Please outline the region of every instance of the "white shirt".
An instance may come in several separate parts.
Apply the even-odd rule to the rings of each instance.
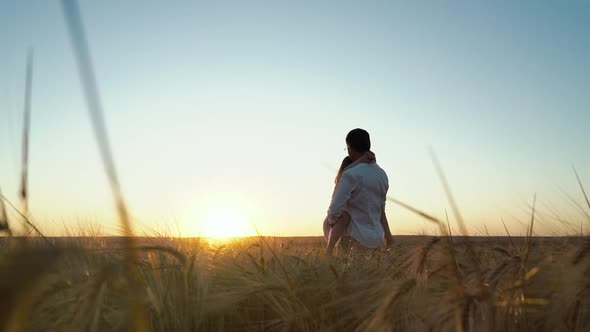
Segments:
[[[346,230],[346,234],[352,237],[365,247],[374,248],[381,246],[383,240],[384,232],[381,222],[381,215],[385,207],[386,195],[389,187],[387,174],[375,163],[361,163],[351,168],[345,170],[334,192],[328,212],[328,222],[333,225],[344,210],[350,215],[351,221]]]

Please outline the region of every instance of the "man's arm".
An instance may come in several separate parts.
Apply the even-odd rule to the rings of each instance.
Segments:
[[[383,209],[381,214],[381,218],[380,221],[384,231],[384,234],[387,246],[392,245],[393,243],[393,237],[391,233],[387,217],[385,211],[385,209]]]
[[[346,173],[344,173],[336,188],[332,198],[328,213],[328,222],[331,226],[328,238],[328,241],[326,249],[326,253],[328,256],[332,256],[336,244],[345,233],[347,227],[351,220],[350,215],[343,210],[350,198],[355,186],[355,182],[353,177]]]
[[[355,182],[353,177],[349,174],[345,172],[342,176],[333,194],[331,202],[328,211],[328,221],[330,224],[334,224],[337,218],[340,217],[348,201],[350,200],[352,192],[355,188]]]

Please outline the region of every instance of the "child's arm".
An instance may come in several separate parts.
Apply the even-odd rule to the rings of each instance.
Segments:
[[[384,230],[384,234],[387,246],[389,246],[393,244],[393,237],[391,233],[387,217],[384,209],[383,208],[380,221],[382,226]]]
[[[362,157],[355,161],[345,168],[343,169],[341,173],[337,175],[337,176],[335,180],[336,185],[339,181],[341,177],[344,172],[345,171],[356,166],[357,165],[361,163],[372,163],[376,162],[376,158],[374,153],[371,151],[367,151]]]

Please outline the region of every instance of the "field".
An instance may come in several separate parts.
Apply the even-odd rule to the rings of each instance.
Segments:
[[[368,84],[356,80],[357,73],[376,73],[359,76],[387,77],[387,68],[397,68],[394,62],[382,65],[385,69],[374,70],[380,52],[390,59],[381,44],[375,51],[363,46],[366,39],[378,41],[382,34],[366,34],[360,28],[382,25],[371,15],[366,22],[345,20],[345,26],[355,27],[354,33],[342,32],[326,23],[325,15],[312,14],[321,18],[321,30],[334,31],[347,37],[341,43],[335,35],[324,39],[317,37],[322,35],[313,31],[312,44],[326,44],[324,52],[318,51],[290,39],[301,33],[293,33],[315,26],[305,20],[296,20],[295,30],[280,30],[280,26],[275,27],[277,35],[289,42],[288,47],[277,47],[280,52],[275,55],[260,43],[279,38],[252,36],[244,29],[244,41],[233,34],[210,45],[211,51],[236,39],[239,49],[219,48],[222,60],[235,55],[236,64],[217,62],[177,62],[185,57],[207,59],[207,46],[199,44],[194,57],[185,51],[189,42],[178,38],[182,56],[162,59],[160,63],[149,58],[158,51],[175,48],[156,44],[156,35],[169,36],[159,30],[170,24],[147,21],[158,29],[145,34],[154,40],[148,51],[136,49],[142,39],[132,41],[129,53],[143,58],[130,59],[150,70],[148,79],[138,78],[129,63],[118,63],[126,58],[122,55],[110,69],[98,76],[91,60],[90,41],[85,32],[81,11],[76,0],[61,0],[65,25],[70,36],[71,48],[77,66],[81,87],[103,167],[113,198],[121,237],[88,236],[46,238],[30,219],[34,217],[29,211],[29,142],[33,141],[30,132],[32,96],[50,96],[48,100],[40,97],[33,105],[41,105],[39,120],[47,119],[49,114],[55,124],[71,117],[69,113],[50,114],[50,109],[79,107],[70,105],[72,92],[69,88],[64,97],[67,103],[58,107],[51,102],[60,99],[52,94],[54,90],[33,93],[34,52],[30,48],[26,62],[21,165],[18,189],[19,209],[0,193],[0,331],[590,331],[590,238],[580,226],[579,236],[533,237],[536,198],[533,198],[531,222],[525,237],[505,237],[452,236],[448,217],[446,223],[392,197],[386,199],[436,224],[439,236],[396,236],[392,246],[375,250],[341,250],[333,257],[325,256],[325,240],[318,237],[284,238],[263,236],[220,241],[200,238],[134,237],[133,224],[119,180],[122,178],[118,173],[102,105],[124,110],[126,105],[117,105],[117,99],[105,102],[101,98],[98,78],[116,72],[117,83],[103,94],[112,98],[119,96],[126,103],[134,99],[133,91],[155,82],[167,88],[152,91],[161,91],[163,95],[151,95],[148,91],[135,98],[146,100],[147,112],[151,112],[152,104],[161,104],[162,119],[176,118],[175,107],[191,109],[185,114],[179,113],[178,122],[192,123],[187,114],[198,113],[193,127],[184,127],[196,132],[205,127],[216,127],[213,122],[201,122],[206,111],[203,107],[211,104],[209,112],[218,112],[221,121],[213,136],[195,136],[195,145],[181,154],[182,159],[165,161],[177,172],[176,165],[193,166],[216,158],[198,145],[207,137],[204,146],[212,145],[225,156],[233,153],[213,145],[214,139],[230,132],[224,107],[235,108],[226,98],[239,107],[236,108],[237,128],[248,128],[243,138],[238,130],[227,137],[238,137],[241,140],[230,144],[242,154],[245,145],[255,152],[272,153],[283,150],[290,155],[306,146],[297,140],[293,146],[277,140],[276,145],[260,145],[275,138],[266,136],[266,130],[274,125],[272,118],[282,119],[273,131],[288,137],[289,132],[282,128],[294,127],[296,136],[308,136],[299,128],[298,121],[284,125],[297,118],[306,128],[322,123],[307,123],[302,113],[317,114],[308,110],[300,100],[311,99],[310,106],[335,110],[349,103],[345,97],[348,91],[356,91],[350,102],[361,102],[365,87],[379,86],[363,96],[370,103],[361,103],[365,117],[385,121],[390,113],[369,113],[373,99],[379,101],[375,111],[390,110],[381,104],[392,100],[403,105],[417,105],[409,110],[408,122],[400,122],[399,128],[418,128],[415,133],[432,132],[432,137],[438,140],[435,129],[445,128],[445,123],[437,121],[462,114],[458,102],[465,99],[465,114],[473,118],[465,120],[467,131],[453,122],[452,132],[462,133],[466,136],[448,136],[450,140],[467,141],[477,147],[477,156],[492,140],[488,132],[508,132],[506,124],[527,124],[526,131],[533,133],[549,133],[548,128],[556,136],[542,135],[547,141],[538,140],[535,135],[521,141],[535,141],[535,148],[528,152],[525,145],[511,150],[506,146],[507,156],[519,156],[516,159],[539,158],[536,147],[541,146],[543,155],[551,156],[551,143],[566,149],[587,137],[562,135],[562,128],[575,133],[578,127],[555,123],[555,119],[572,119],[578,125],[587,122],[578,113],[561,114],[571,106],[582,114],[586,99],[565,94],[568,107],[554,107],[559,112],[549,117],[545,110],[562,104],[558,99],[543,99],[547,91],[579,91],[585,82],[576,81],[566,86],[564,78],[536,69],[555,66],[555,59],[568,59],[568,67],[585,46],[559,25],[560,29],[548,29],[546,18],[540,21],[541,31],[501,24],[507,30],[497,29],[505,35],[497,35],[502,44],[519,46],[511,50],[493,49],[498,52],[473,52],[472,44],[467,49],[469,54],[453,53],[462,47],[446,41],[444,30],[421,28],[420,33],[436,30],[433,40],[440,45],[449,44],[453,47],[439,53],[436,48],[418,51],[420,61],[424,54],[433,54],[432,61],[415,62],[418,69],[413,75],[405,75],[420,89],[415,100],[405,98],[411,94],[399,89],[394,95],[388,92],[380,95],[373,91],[391,91],[384,78]],[[544,44],[543,31],[555,33],[556,39],[550,49],[532,48],[531,55],[543,55],[550,62],[528,62],[521,40],[529,40],[529,35],[511,41],[505,38],[510,29],[515,29],[514,37],[520,30],[534,32],[539,45]],[[462,235],[469,234],[450,189],[449,184],[433,149],[430,155]],[[170,73],[191,72],[197,78],[170,75],[170,82],[205,82],[212,78],[212,86],[222,87],[217,91],[207,86],[180,86],[180,91],[187,91],[190,96],[174,97],[176,92],[170,92],[171,99],[165,99],[167,90],[174,91],[173,85],[166,84],[168,65],[174,65]],[[265,110],[276,102],[305,112],[269,116],[265,112],[244,117],[244,111]],[[480,68],[468,65],[485,64],[490,73],[497,72],[504,76],[486,78],[483,90],[474,89],[482,84],[470,84],[480,80],[480,76],[461,76],[461,73],[481,73]],[[248,151],[251,159],[227,159],[238,167],[226,169],[241,175],[248,174],[242,167],[261,156]],[[191,44],[202,32],[231,31],[223,21],[241,21],[232,17],[219,21],[220,28],[199,27],[198,33],[191,33]],[[260,82],[260,98],[249,90],[231,92],[234,80],[244,86]],[[41,62],[55,66],[50,85],[72,87],[65,83],[55,84],[53,77],[62,79],[70,72],[52,62]],[[479,108],[496,110],[502,117],[516,110],[515,118],[493,117],[483,112],[481,119],[471,110]],[[147,161],[168,159],[152,144],[145,157]],[[481,138],[487,145],[475,144],[473,133],[479,133],[473,125],[481,121],[486,127]],[[337,45],[351,44],[354,48],[372,55],[364,60]],[[177,145],[163,144],[163,147],[181,150],[190,139],[182,132]],[[147,116],[146,124],[159,123],[141,108],[129,120]],[[585,63],[575,70],[571,67],[559,68],[555,73],[570,71],[577,76],[588,68]],[[476,32],[460,26],[458,18],[449,31],[469,31],[465,36],[477,36]],[[60,39],[44,31],[41,40],[46,44],[58,44]],[[52,54],[41,46],[41,55],[51,59],[67,58],[64,53]],[[53,22],[59,19],[21,19],[20,13],[10,14],[26,24],[37,21]],[[290,75],[297,72],[295,90],[274,77],[291,80]],[[159,129],[167,126],[164,120],[155,132],[147,127],[140,131],[146,136],[159,134]],[[539,89],[536,98],[534,94],[514,92],[509,82],[516,82],[514,86],[528,91]],[[337,114],[325,114],[331,120],[353,114],[348,108]],[[264,51],[260,56],[250,55],[243,47],[252,44],[252,47]],[[124,75],[132,73],[129,95],[123,88]],[[256,31],[265,25],[242,12],[235,16],[255,21]],[[547,83],[537,86],[532,81],[519,81],[524,76],[542,82],[558,82],[558,87]],[[468,42],[493,40],[486,30],[482,38],[468,37]],[[579,177],[573,169],[588,208],[590,202]],[[412,44],[428,44],[428,38],[407,38]],[[432,103],[432,109],[425,109],[424,118],[416,115],[415,110]],[[269,79],[259,65],[278,59],[276,64],[269,63]],[[309,49],[309,55],[291,54],[291,48]],[[400,68],[410,67],[405,59],[412,58],[396,51],[404,61],[399,63]],[[396,142],[408,142],[416,140],[411,137],[393,136]],[[363,45],[348,42],[355,34],[362,37]],[[466,55],[491,54],[494,58],[467,58]],[[345,85],[332,86],[329,82],[353,82],[350,90]],[[474,90],[465,91],[466,99],[455,92],[472,85]],[[527,25],[535,20],[529,14],[541,10],[526,10]],[[230,71],[227,73],[229,84],[217,84],[225,81],[219,68]],[[507,145],[510,137],[498,137],[497,145]],[[335,61],[326,51],[347,55]],[[329,86],[325,93],[317,92],[314,84]],[[123,135],[131,140],[140,140],[131,130]],[[572,200],[590,221],[586,207]],[[73,173],[87,172],[84,168],[70,165]],[[12,228],[19,221],[24,225],[24,233]],[[429,119],[438,110],[454,110]],[[461,59],[461,70],[454,70],[455,59]],[[258,140],[250,134],[260,130],[264,135]],[[58,132],[78,132],[64,125]],[[488,96],[493,107],[481,107]],[[310,62],[308,71],[304,65],[306,58],[318,59]],[[501,165],[508,159],[498,159],[491,166]],[[514,63],[514,71],[499,70]],[[412,29],[391,28],[386,30],[406,32]],[[547,122],[547,126],[535,127],[528,124]],[[149,184],[156,170],[141,183]],[[432,85],[433,95],[421,89]],[[453,87],[447,97],[441,88]],[[531,165],[553,164],[549,159]],[[444,57],[453,60],[443,69]],[[517,109],[503,109],[503,105],[516,105]],[[188,155],[198,155],[191,165]],[[499,156],[498,151],[486,151],[486,154]],[[337,16],[338,10],[330,9],[330,16]],[[404,119],[403,113],[395,113],[396,119]],[[567,40],[573,40],[571,50],[567,48]],[[510,130],[522,134],[521,126]],[[371,64],[368,71],[358,64]],[[491,67],[493,63],[502,63],[502,68]],[[128,25],[135,28],[137,22],[129,20]],[[343,76],[351,68],[354,76]],[[303,80],[307,71],[312,81]],[[79,159],[75,150],[67,152]],[[480,20],[464,15],[477,24]],[[139,11],[133,11],[133,17],[140,17]],[[505,54],[518,56],[514,58],[503,58]],[[283,95],[283,90],[294,90],[292,93]],[[272,21],[283,21],[273,14]],[[262,126],[249,128],[250,122]],[[207,95],[216,97],[210,100],[201,97]],[[510,75],[518,73],[517,79],[510,79]],[[76,176],[63,181],[75,182]],[[563,36],[552,30],[564,30]],[[396,45],[388,39],[384,45]],[[542,173],[541,167],[530,173]],[[95,55],[105,56],[105,49]],[[59,191],[49,191],[53,195],[60,195]],[[441,81],[447,75],[453,80]],[[210,78],[200,76],[212,72]],[[400,50],[412,48],[405,44]],[[556,50],[566,50],[561,56]],[[323,81],[333,76],[335,81]],[[109,61],[101,59],[104,67]],[[123,30],[115,33],[126,36]],[[252,67],[252,76],[246,69]],[[279,70],[285,67],[285,76]],[[331,66],[341,63],[341,68]],[[441,131],[445,136],[451,131]],[[345,60],[352,59],[348,66]]]
[[[142,329],[152,331],[261,331],[330,331],[353,330],[388,331],[587,331],[590,327],[590,251],[588,239],[581,237],[546,238],[398,236],[392,248],[365,252],[352,251],[331,257],[323,255],[324,240],[320,238],[280,238],[256,237],[218,243],[196,238],[177,239],[161,237],[132,239],[135,249],[129,249],[129,239],[100,237],[60,238],[3,238],[0,242],[2,253],[0,257],[0,322],[7,331],[121,331]]]

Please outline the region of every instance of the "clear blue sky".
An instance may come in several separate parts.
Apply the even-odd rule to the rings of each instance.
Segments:
[[[359,126],[370,131],[378,161],[390,177],[390,195],[442,217],[448,204],[428,155],[428,146],[435,148],[470,228],[502,233],[501,216],[515,235],[523,232],[533,194],[537,193],[541,215],[538,232],[546,235],[565,228],[548,215],[557,214],[578,226],[584,217],[563,192],[582,200],[571,167],[572,163],[590,188],[590,92],[590,1],[401,2],[389,1],[81,1],[81,7],[123,187],[139,229],[177,229],[188,235],[197,234],[209,210],[230,206],[256,224],[262,233],[274,235],[319,235],[332,190],[334,173],[344,155],[344,138],[348,130]],[[112,203],[90,126],[59,1],[1,1],[0,6],[0,186],[10,199],[17,201],[26,48],[35,47],[35,67],[33,89],[30,184],[32,213],[45,230],[58,234],[63,227],[75,229],[80,222],[101,223],[106,232],[117,233]],[[394,232],[409,234],[434,230],[429,224],[389,203],[388,211]]]

